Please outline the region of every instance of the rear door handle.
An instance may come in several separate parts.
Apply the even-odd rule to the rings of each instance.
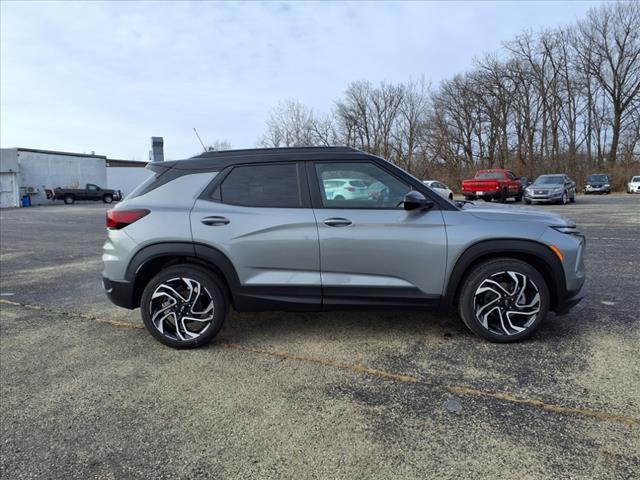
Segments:
[[[210,217],[205,217],[201,219],[201,223],[208,226],[221,226],[226,225],[230,223],[230,220],[225,217],[219,216],[208,216]]]
[[[352,223],[349,219],[343,218],[331,218],[324,220],[324,224],[331,227],[345,227],[351,225]]]

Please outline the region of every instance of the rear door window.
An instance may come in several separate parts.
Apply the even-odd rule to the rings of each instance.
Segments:
[[[303,206],[300,185],[300,178],[297,165],[291,162],[290,164],[257,165],[237,166],[232,170],[220,185],[220,199],[222,203],[242,206],[255,207],[295,208]]]

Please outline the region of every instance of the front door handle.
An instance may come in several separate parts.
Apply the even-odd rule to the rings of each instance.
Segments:
[[[324,220],[324,224],[328,226],[335,227],[345,227],[351,225],[352,223],[349,219],[343,218],[331,218]]]
[[[210,217],[205,217],[201,219],[201,223],[208,226],[221,226],[226,225],[230,223],[230,220],[225,217],[219,216],[208,216]]]

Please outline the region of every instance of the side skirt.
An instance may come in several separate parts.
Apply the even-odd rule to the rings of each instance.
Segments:
[[[233,295],[236,310],[240,312],[273,311],[325,311],[348,310],[379,310],[383,309],[398,310],[421,310],[431,308],[437,308],[440,304],[441,296],[429,296],[414,288],[381,287],[306,287],[272,286],[242,286]]]

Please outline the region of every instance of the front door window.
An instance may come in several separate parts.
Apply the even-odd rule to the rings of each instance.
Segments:
[[[366,162],[345,162],[343,163],[319,163],[315,165],[323,206],[327,208],[376,209],[391,209],[400,208],[405,195],[411,190],[410,186],[376,165]]]

